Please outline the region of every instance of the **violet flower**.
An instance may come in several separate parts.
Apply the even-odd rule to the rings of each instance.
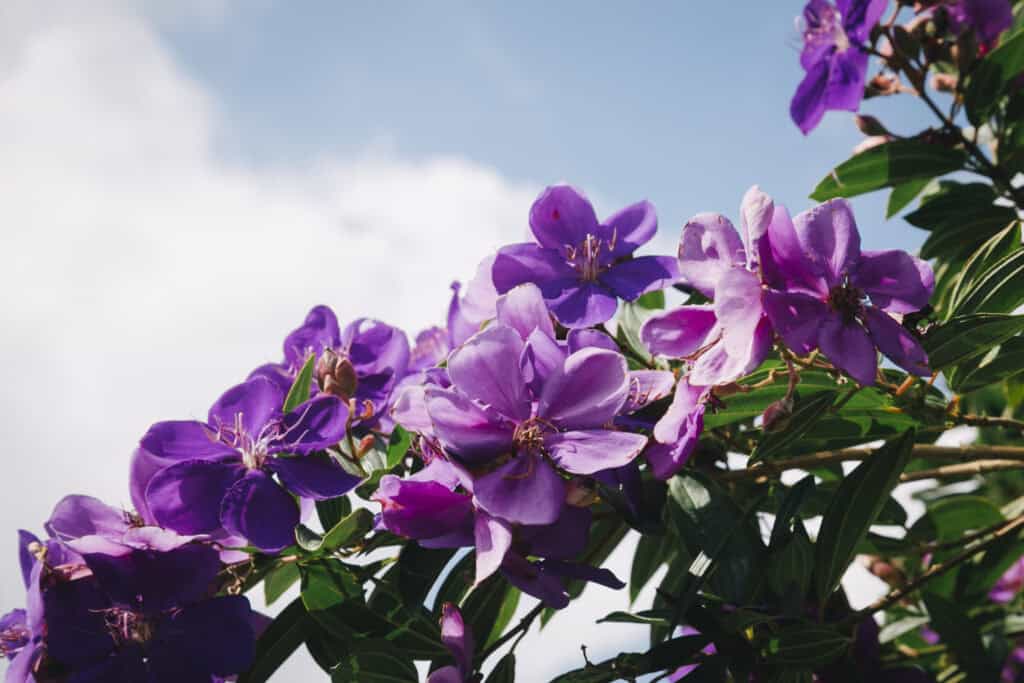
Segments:
[[[301,516],[293,494],[303,499],[324,500],[342,495],[359,484],[360,478],[348,473],[329,454],[315,452],[336,445],[344,435],[348,411],[338,397],[322,394],[305,402],[289,413],[281,414],[284,390],[264,377],[256,377],[226,391],[209,411],[208,421],[173,421],[154,424],[141,440],[141,463],[132,467],[133,499],[140,499],[156,524],[184,534],[209,534],[222,529],[264,551],[275,552],[294,542],[293,530]]]
[[[1021,590],[1024,586],[1024,556],[1022,556],[1007,569],[997,581],[989,593],[989,599],[996,603],[1003,604],[1011,602]]]
[[[645,201],[626,207],[600,223],[589,200],[579,191],[567,185],[547,187],[530,209],[530,227],[536,242],[509,245],[498,251],[492,271],[494,286],[501,295],[521,283],[532,282],[539,286],[548,305],[560,323],[571,328],[587,327],[607,321],[615,314],[618,297],[631,302],[645,293],[666,287],[676,280],[677,273],[675,261],[668,257],[650,256],[632,257],[635,250],[652,239],[657,229],[657,220],[653,206]]]
[[[776,331],[793,351],[804,354],[818,347],[835,364],[864,386],[874,384],[877,368],[876,347],[893,362],[910,373],[921,376],[930,375],[926,354],[915,337],[890,315],[914,312],[926,307],[934,287],[934,274],[926,262],[899,250],[861,252],[859,234],[850,205],[846,200],[835,199],[796,215],[795,219],[773,221],[769,229],[772,259],[782,274],[784,291],[769,290],[765,297],[765,308]]]
[[[472,662],[475,649],[475,645],[471,630],[467,629],[461,614],[457,607],[451,603],[445,603],[442,607],[442,615],[440,620],[441,636],[442,642],[450,652],[454,660],[454,665],[448,665],[435,670],[428,676],[426,683],[467,683],[472,680],[473,666]]]
[[[953,34],[959,34],[966,30],[973,29],[976,33],[983,51],[987,51],[995,47],[1001,34],[1013,25],[1013,14],[1010,0],[954,0],[944,6]]]
[[[801,65],[806,73],[792,100],[790,109],[791,117],[805,135],[814,129],[828,110],[857,110],[863,97],[865,78],[869,58],[864,43],[886,7],[888,0],[836,0],[835,4],[827,0],[811,0],[805,5],[802,15],[802,36],[804,44],[800,58]]]

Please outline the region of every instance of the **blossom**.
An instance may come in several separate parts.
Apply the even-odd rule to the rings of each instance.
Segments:
[[[997,581],[989,593],[989,599],[996,603],[1005,604],[1011,602],[1021,590],[1024,586],[1024,556],[1022,556],[1007,569]]]
[[[773,221],[769,229],[772,258],[784,283],[765,293],[765,308],[776,331],[790,348],[799,353],[806,353],[818,347],[832,362],[863,385],[874,384],[877,367],[876,347],[893,362],[912,374],[926,376],[930,374],[926,354],[915,337],[891,316],[915,312],[926,306],[934,287],[934,274],[927,263],[902,251],[861,251],[859,234],[849,202],[836,198],[800,214],[792,220]]]
[[[265,551],[278,551],[294,542],[293,530],[301,516],[293,494],[303,499],[322,500],[340,496],[358,485],[360,478],[348,473],[327,453],[317,452],[337,444],[344,435],[348,412],[338,397],[320,394],[284,415],[281,410],[285,394],[278,385],[263,377],[255,377],[226,391],[209,410],[208,421],[171,421],[154,424],[140,441],[141,450],[132,472],[133,499],[141,500],[148,515],[158,525],[185,534],[217,533],[220,529]]]
[[[530,227],[536,242],[509,245],[499,250],[492,268],[493,283],[500,295],[525,282],[537,283],[556,318],[569,328],[587,327],[607,321],[615,314],[618,297],[631,302],[645,293],[666,287],[675,281],[677,274],[675,261],[667,257],[651,256],[633,257],[633,252],[653,238],[657,228],[654,206],[645,201],[630,205],[599,223],[591,203],[581,192],[566,184],[546,188],[530,209]]]
[[[475,645],[471,631],[466,627],[460,611],[451,603],[445,603],[442,607],[442,615],[440,620],[441,636],[442,642],[452,655],[455,663],[435,670],[427,677],[427,683],[466,683],[471,680],[473,668],[472,662]]]
[[[799,60],[806,73],[792,100],[790,110],[791,117],[805,135],[816,127],[827,110],[857,110],[863,97],[868,54],[863,44],[886,7],[888,0],[836,0],[835,4],[827,0],[811,0],[805,5],[802,15],[802,34],[804,45]]]
[[[972,28],[976,33],[983,49],[988,50],[995,46],[1001,33],[1010,28],[1013,23],[1013,13],[1009,0],[955,0],[944,6],[953,33],[957,34]]]
[[[655,425],[652,440],[643,454],[648,462],[655,477],[664,480],[669,479],[683,467],[697,446],[703,426],[707,388],[694,386],[685,379],[680,381],[676,388],[672,403],[664,415]]]

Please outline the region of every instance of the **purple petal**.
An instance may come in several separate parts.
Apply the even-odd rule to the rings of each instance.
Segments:
[[[643,454],[651,466],[652,472],[658,479],[667,480],[683,467],[697,446],[702,429],[705,409],[704,399],[707,389],[702,387],[694,387],[683,381],[678,386],[671,406],[659,422],[655,425],[654,434],[656,441],[652,441]]]
[[[825,105],[827,110],[838,110],[857,111],[863,98],[864,88],[869,57],[867,53],[858,48],[852,48],[838,52],[831,58],[828,80],[825,93]]]
[[[372,498],[382,505],[381,517],[384,527],[393,533],[413,539],[426,539],[450,534],[472,525],[472,504],[470,496],[455,492],[443,484],[432,481],[404,481],[393,475],[385,475]]]
[[[709,298],[714,298],[717,282],[724,273],[735,265],[743,265],[745,261],[744,247],[734,226],[725,216],[715,213],[702,213],[693,217],[684,225],[678,250],[679,272],[682,281],[689,284]]]
[[[187,460],[162,469],[150,481],[146,490],[146,500],[151,513],[158,524],[184,534],[195,534],[212,532],[220,528],[220,508],[222,499],[235,482],[244,476],[245,470],[240,464],[197,460]]]
[[[326,453],[318,453],[309,455],[294,457],[279,457],[267,459],[266,467],[276,473],[284,487],[299,497],[315,500],[326,500],[341,496],[353,489],[361,482],[362,478],[349,473]]]
[[[566,339],[569,353],[574,353],[584,348],[595,347],[618,352],[619,348],[615,340],[605,332],[597,329],[589,328],[576,328],[569,331]]]
[[[140,441],[140,446],[157,458],[172,460],[210,459],[221,458],[227,455],[237,455],[237,450],[217,440],[214,430],[207,425],[197,421],[166,421],[153,424]]]
[[[208,545],[190,544],[165,552],[129,549],[121,554],[112,554],[104,551],[82,555],[86,563],[107,596],[116,604],[146,611],[152,614],[200,600],[209,594],[221,566],[216,549]]]
[[[414,381],[406,385],[400,386],[395,392],[393,404],[390,411],[391,417],[406,430],[429,436],[433,435],[433,430],[426,404],[426,380],[424,379],[422,384]],[[418,374],[413,379],[422,378]]]
[[[688,377],[691,383],[698,386],[713,386],[730,382],[750,373],[762,363],[770,350],[772,341],[772,326],[767,318],[762,317],[755,329],[746,347],[736,354],[729,353],[725,345],[721,343],[712,346],[695,362]]]
[[[285,397],[276,384],[263,377],[255,377],[226,391],[210,409],[208,420],[211,425],[218,426],[234,427],[238,419],[245,434],[254,437],[259,435],[266,424],[279,413]],[[152,452],[156,453],[143,442],[143,446]]]
[[[404,375],[408,367],[410,351],[406,334],[401,330],[378,320],[361,318],[355,320],[345,327],[341,334],[340,346],[355,367],[360,378],[371,375],[384,375],[397,378]]]
[[[559,185],[546,188],[531,207],[529,217],[530,228],[537,241],[541,246],[551,249],[560,249],[566,245],[576,246],[582,243],[588,234],[599,236],[605,234],[600,228],[592,205],[583,193],[569,185]]]
[[[344,436],[349,415],[349,411],[342,399],[329,395],[320,395],[303,403],[282,418],[281,424],[282,434],[273,440],[268,450],[275,452],[287,451],[304,454],[336,445]]]
[[[822,321],[828,313],[828,308],[825,303],[804,294],[778,292],[774,290],[767,290],[764,300],[765,310],[773,326],[789,348],[800,354],[807,354],[818,345],[818,331]]]
[[[517,529],[517,540],[523,544],[524,551],[529,555],[554,559],[571,559],[581,554],[586,548],[589,538],[589,530],[592,518],[589,509],[566,504],[555,523],[543,526],[524,526]]]
[[[864,328],[857,321],[846,322],[838,315],[830,313],[823,321],[819,330],[818,346],[835,366],[843,370],[859,383],[866,386],[874,385],[877,368],[877,355],[874,343]]]
[[[447,647],[452,654],[458,668],[462,673],[463,677],[468,678],[472,672],[472,662],[475,646],[472,632],[466,628],[460,611],[452,603],[445,603],[442,607],[442,614],[440,622],[442,643]]]
[[[602,349],[588,348],[570,355],[558,372],[552,375],[546,383],[537,408],[537,415],[565,429],[587,429],[600,427],[614,418],[623,406],[629,395],[629,378],[626,361],[620,354]]]
[[[811,132],[820,122],[826,110],[826,95],[829,82],[830,70],[830,63],[828,59],[822,59],[812,65],[797,88],[790,105],[790,114],[793,121],[805,135]]]
[[[512,544],[512,526],[507,522],[491,516],[482,511],[478,511],[476,517],[474,528],[476,567],[475,583],[478,584],[498,570]]]
[[[860,237],[850,204],[845,199],[833,199],[797,215],[793,222],[798,239],[803,247],[811,271],[829,287],[839,285],[845,276],[855,268],[860,257]]]
[[[488,460],[503,452],[507,452],[512,446],[514,425],[501,419],[495,411],[478,406],[465,396],[453,390],[430,387],[426,391],[426,402],[435,434],[447,450],[466,461]]]
[[[474,484],[474,496],[480,508],[493,515],[514,523],[534,525],[552,524],[557,518],[565,499],[565,483],[546,461],[536,455],[524,453],[513,458],[493,471],[479,478]]]
[[[569,603],[569,598],[562,580],[551,574],[542,571],[538,565],[530,562],[523,557],[510,553],[501,569],[502,573],[508,581],[522,591],[539,599],[547,606],[556,609],[565,608]]]
[[[294,529],[300,520],[299,509],[294,499],[265,473],[254,469],[237,481],[228,491],[223,500],[220,517],[223,528],[232,534],[246,538],[254,546],[268,552],[276,552],[294,543]]]
[[[420,371],[436,366],[445,359],[450,350],[448,342],[448,333],[440,327],[433,326],[420,331],[416,336],[413,347],[410,353],[409,370],[413,372]]]
[[[604,286],[594,283],[574,281],[556,297],[549,299],[551,310],[561,324],[569,328],[588,327],[602,323],[612,318],[617,310],[617,299]]]
[[[774,203],[771,197],[762,191],[758,186],[754,184],[743,196],[740,209],[741,221],[744,231],[744,242],[747,259],[747,266],[750,267],[754,258],[761,253],[761,243],[767,232],[774,215]]]
[[[776,205],[768,230],[767,249],[761,250],[761,269],[767,283],[781,290],[794,290],[811,292],[824,296],[828,294],[828,288],[810,271],[810,263],[804,253],[804,249],[797,236],[795,227],[788,211],[784,206]]]
[[[492,270],[493,283],[497,292],[502,294],[521,284],[534,283],[540,287],[545,299],[551,299],[559,295],[567,282],[577,279],[576,273],[566,262],[561,252],[553,249],[546,249],[531,243],[520,243],[506,246],[500,249],[495,258]]]
[[[459,283],[452,284],[453,293],[447,316],[447,328],[451,348],[460,345],[479,330],[483,322],[495,316],[496,299],[498,295],[491,275],[496,256],[490,256],[479,262],[474,278],[468,283],[464,294],[460,295]]]
[[[672,391],[675,381],[673,373],[669,371],[645,370],[629,371],[630,385],[630,392],[624,412],[633,412],[642,408],[669,395]]]
[[[712,331],[716,329],[717,319],[712,306],[682,306],[666,313],[656,315],[648,319],[643,325],[640,332],[641,340],[651,353],[677,358],[685,357],[707,345],[712,341],[709,337]]]
[[[545,574],[596,583],[617,590],[627,585],[619,579],[608,569],[594,567],[586,564],[565,562],[557,560],[544,560],[537,564]]]
[[[742,268],[733,268],[723,274],[719,282],[718,295],[714,303],[715,315],[723,330],[722,341],[728,354],[735,356],[742,355],[750,345],[750,341],[762,316],[762,292],[759,280],[755,274]]]
[[[552,461],[562,469],[575,474],[590,475],[600,471],[624,466],[638,456],[646,444],[647,438],[640,434],[599,429],[547,434],[544,438],[544,444]]]
[[[866,40],[871,30],[883,14],[888,4],[888,0],[836,0],[836,4],[842,16],[844,29],[849,39],[854,42],[859,42]]]
[[[23,530],[18,530],[18,547],[19,567],[21,571],[25,588],[29,588],[31,575],[37,560],[30,547],[31,546],[40,544],[39,538],[30,532]]]
[[[642,256],[619,262],[599,275],[599,281],[623,300],[632,301],[644,294],[671,286],[679,279],[679,267],[677,258],[665,256]]]
[[[607,218],[603,223],[606,233],[614,236],[614,247],[611,254],[612,258],[617,259],[627,256],[652,239],[657,231],[657,217],[654,205],[647,201],[641,201],[626,207]]]
[[[528,338],[534,331],[538,330],[549,337],[554,338],[555,334],[549,313],[540,289],[532,283],[525,283],[508,291],[497,300],[497,318],[498,322],[517,331],[523,339]]]
[[[255,635],[252,624],[252,613],[248,600],[242,596],[225,596],[210,599],[178,610],[162,621],[150,652],[150,667],[157,681],[175,681],[208,680],[210,674],[227,676],[244,672],[252,663],[255,653]]]
[[[270,381],[277,386],[282,396],[286,396],[290,389],[295,379],[295,371],[291,370],[288,365],[276,363],[269,363],[260,366],[255,369],[247,376],[246,381],[261,377]]]
[[[129,527],[124,511],[114,508],[93,497],[81,495],[69,495],[59,501],[44,526],[51,536],[60,540],[67,541],[89,535],[101,535],[113,538],[120,538]]]
[[[297,369],[305,362],[307,356],[311,353],[318,356],[325,348],[332,348],[338,345],[340,335],[338,321],[334,313],[329,307],[321,305],[313,308],[307,315],[302,325],[290,333],[286,338],[284,344],[284,356],[287,364]]]
[[[931,374],[926,353],[914,336],[888,314],[872,306],[866,306],[862,312],[863,319],[874,342],[886,357],[911,374],[926,377]]]
[[[531,333],[525,344],[519,363],[521,374],[532,392],[535,396],[540,393],[545,382],[563,365],[566,358],[566,350],[554,338],[538,329]]]
[[[448,371],[454,385],[467,396],[490,406],[504,416],[518,420],[527,419],[530,414],[530,397],[519,367],[524,341],[514,329],[498,325],[487,328],[473,337],[451,355],[448,364]]]
[[[6,674],[5,683],[36,683],[36,679],[33,672],[37,662],[43,653],[42,648],[34,644],[27,644],[10,662]]]
[[[933,271],[928,263],[899,250],[863,252],[851,279],[852,284],[866,292],[874,305],[886,311],[894,313],[909,313],[925,308],[934,289],[935,280]]]
[[[430,673],[426,680],[426,683],[465,683],[465,679],[457,667],[448,665],[437,669]]]

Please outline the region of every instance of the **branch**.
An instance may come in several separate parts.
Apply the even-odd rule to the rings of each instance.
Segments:
[[[534,620],[542,613],[545,608],[544,602],[539,602],[534,608],[523,617],[516,627],[504,634],[482,652],[479,656],[480,663],[484,661],[499,648],[514,637],[521,632],[524,633],[528,630]]]
[[[905,473],[900,476],[900,483],[938,478],[975,475],[979,475],[990,472],[1020,469],[1024,469],[1024,461],[1004,459],[1002,460],[981,460],[973,462],[950,465],[927,470]]]
[[[966,425],[984,427],[986,426],[999,427],[1020,431],[1024,431],[1024,421],[1015,420],[1010,418],[993,417],[974,415],[958,415],[953,419],[958,423]]]

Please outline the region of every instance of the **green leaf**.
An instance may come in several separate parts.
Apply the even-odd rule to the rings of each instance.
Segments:
[[[674,553],[674,549],[664,535],[646,534],[641,536],[636,548],[632,562],[629,583],[629,589],[630,603],[634,602],[641,591],[661,566],[670,560]]]
[[[968,616],[955,602],[931,592],[924,592],[923,598],[930,617],[931,626],[940,636],[955,658],[958,665],[972,683],[996,683],[999,679],[1000,671],[989,659],[979,632],[977,628]]]
[[[968,118],[976,127],[986,121],[998,98],[1017,75],[1024,71],[1024,31],[1017,32],[1004,37],[1000,45],[981,60],[968,78],[964,96],[965,108]]]
[[[661,310],[665,308],[665,294],[664,290],[656,290],[646,293],[638,298],[633,302],[639,307],[650,310]]]
[[[464,620],[473,632],[474,642],[479,643],[487,643],[494,626],[498,619],[504,605],[507,591],[513,590],[499,574],[494,574],[476,586],[468,595],[460,608]]]
[[[411,605],[422,605],[431,589],[453,556],[455,551],[451,549],[430,549],[421,547],[418,543],[412,542],[405,545],[400,552],[396,566],[398,591],[404,603]]]
[[[248,671],[239,676],[239,683],[262,683],[268,680],[288,658],[305,640],[309,617],[301,600],[297,598],[284,609],[271,623],[256,642],[253,664]]]
[[[1024,330],[1024,316],[978,313],[957,316],[930,329],[922,340],[922,345],[927,353],[932,370],[941,370],[981,355]]]
[[[897,214],[912,202],[931,181],[929,178],[918,178],[893,187],[889,197],[886,212],[886,218],[890,218]]]
[[[357,508],[339,522],[324,535],[322,549],[326,551],[333,551],[362,541],[373,526],[374,514],[364,508]]]
[[[670,620],[672,616],[671,610],[647,610],[636,613],[632,613],[621,611],[617,611],[610,613],[599,619],[595,623],[626,623],[644,625],[655,625],[670,626]]]
[[[837,395],[835,391],[822,391],[806,397],[798,396],[795,403],[787,428],[767,433],[763,436],[751,455],[750,463],[786,453],[787,449],[798,441],[815,427],[816,422],[826,415],[834,402]]]
[[[506,591],[496,618],[484,647],[488,647],[496,641],[502,634],[510,622],[514,615],[518,606],[521,594],[519,590],[513,587],[509,587]]]
[[[303,524],[299,524],[294,530],[297,545],[308,552],[314,553],[319,551],[323,544],[323,537],[318,533],[307,527]]]
[[[926,259],[939,258],[949,261],[964,261],[977,251],[985,242],[1016,220],[1016,212],[1011,208],[994,204],[997,197],[991,185],[980,183],[963,184],[949,181],[938,183],[938,190],[923,197],[919,208],[903,218],[912,225],[931,232],[921,249],[921,256]]]
[[[299,580],[300,576],[298,566],[293,562],[282,565],[268,574],[264,579],[264,596],[266,604],[269,605],[276,601],[282,595],[295,583]]]
[[[402,460],[406,454],[411,444],[411,435],[400,426],[396,425],[391,434],[387,450],[387,469],[391,469],[397,466]]]
[[[333,527],[352,511],[351,503],[346,496],[342,496],[335,498],[316,502],[317,513],[323,529],[330,529]]]
[[[485,683],[514,683],[515,679],[515,675],[516,659],[514,653],[510,652],[499,661],[486,679]]]
[[[957,367],[954,372],[946,372],[950,387],[957,393],[969,393],[993,384],[1014,378],[1024,373],[1024,337],[1017,336],[1009,339],[980,359]]]
[[[299,567],[302,580],[302,590],[301,597],[307,611],[312,612],[328,609],[343,602],[351,597],[362,595],[362,588],[342,564],[336,561],[321,561]]]
[[[768,660],[777,665],[796,667],[815,667],[827,664],[840,657],[851,646],[851,639],[833,629],[818,625],[805,623],[786,628],[768,642]]]
[[[991,237],[975,251],[957,271],[948,299],[949,314],[943,317],[948,318],[960,305],[963,300],[975,287],[975,283],[996,264],[1020,248],[1022,240],[1020,222],[1014,222]],[[968,312],[982,312],[980,311],[964,311]]]
[[[769,584],[778,596],[783,597],[794,596],[802,603],[810,583],[814,568],[814,549],[802,521],[797,521],[796,530],[784,545],[779,550],[773,549],[769,575]]]
[[[815,577],[819,604],[823,605],[836,586],[852,560],[857,546],[879,514],[910,458],[914,441],[914,430],[908,430],[904,435],[884,445],[843,480],[825,513],[815,545]]]
[[[917,139],[904,139],[886,143],[857,154],[837,167],[817,185],[810,197],[818,202],[839,197],[851,197],[882,188],[902,185],[910,181],[933,178],[962,168],[966,159],[963,151],[925,142]]]
[[[636,302],[624,302],[621,307],[616,327],[616,337],[620,344],[630,351],[636,358],[649,365],[652,361],[652,356],[640,339],[640,329],[645,321],[654,312]]]
[[[315,360],[315,355],[311,354],[299,372],[286,397],[282,410],[286,413],[290,412],[310,398],[310,390]]]
[[[413,663],[407,659],[401,649],[383,639],[363,640],[334,671],[331,680],[337,683],[351,683],[356,680],[362,683],[418,683],[418,672]]]
[[[802,505],[814,492],[816,485],[814,475],[806,475],[795,484],[787,489],[784,497],[776,513],[776,518],[771,533],[769,546],[773,548],[784,543],[791,535],[790,526],[794,519],[799,519],[799,512]]]
[[[955,302],[955,313],[1011,313],[1024,301],[1024,249],[1019,248],[994,264],[974,281],[959,301]]]
[[[909,530],[907,540],[912,543],[921,543],[929,541],[944,542],[956,540],[968,532],[983,529],[1002,522],[1004,518],[997,505],[980,496],[968,495],[959,495],[941,499],[929,504],[925,513]]]

